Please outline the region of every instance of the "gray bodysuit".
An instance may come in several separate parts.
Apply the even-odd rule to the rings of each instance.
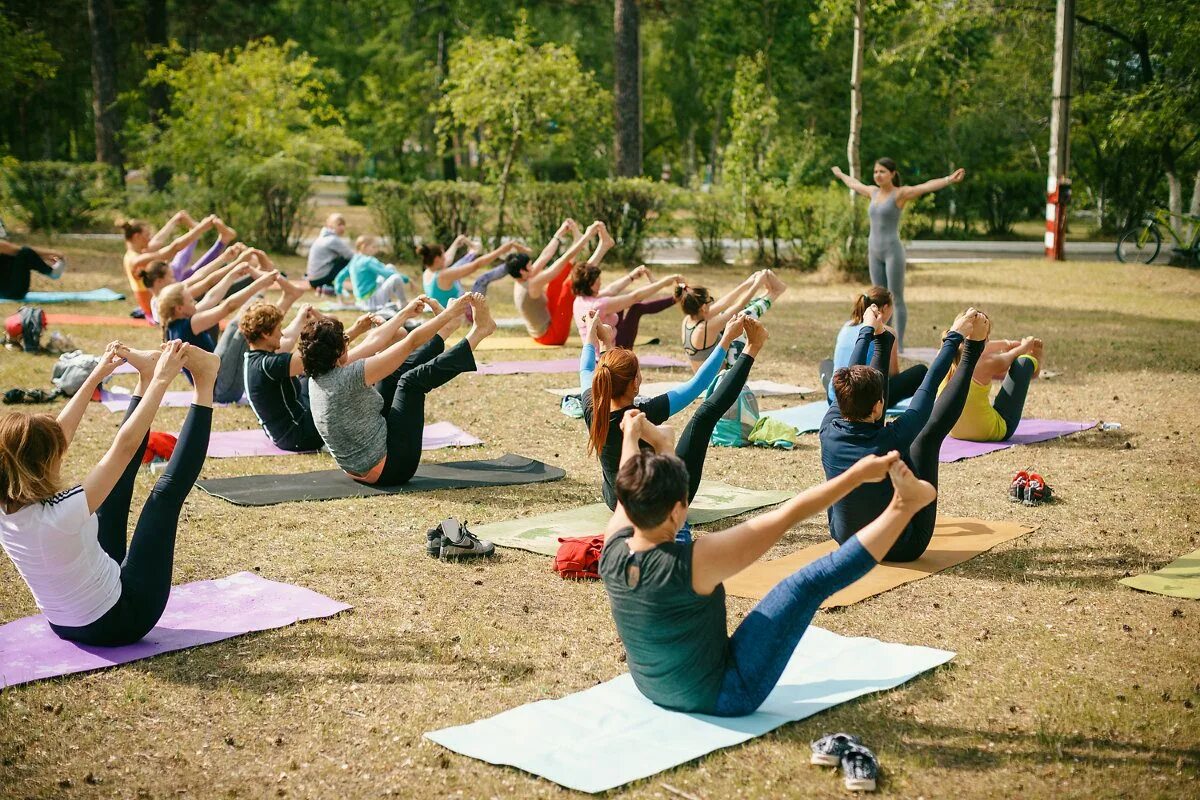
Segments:
[[[893,294],[895,325],[897,336],[897,350],[902,349],[906,324],[907,312],[904,295],[906,256],[898,231],[901,209],[895,204],[896,193],[894,189],[883,201],[876,202],[879,192],[872,196],[868,209],[870,221],[870,232],[868,242],[868,253],[870,276],[873,284],[887,288]]]

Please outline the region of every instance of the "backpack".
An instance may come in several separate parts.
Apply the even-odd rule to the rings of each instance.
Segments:
[[[553,568],[564,579],[599,579],[598,567],[604,540],[603,534],[588,536],[559,538],[560,546],[555,556]]]
[[[20,344],[24,352],[37,353],[41,348],[41,335],[47,324],[46,316],[40,307],[22,306],[17,313],[8,317],[5,323],[5,328],[8,340]]]
[[[71,396],[78,391],[92,371],[100,363],[100,357],[83,353],[80,349],[60,355],[52,370],[52,382],[64,395]]]
[[[749,435],[758,421],[760,414],[757,398],[753,391],[744,386],[736,401],[716,424],[710,441],[713,446],[742,447],[750,444]],[[706,391],[706,397],[711,396],[717,384],[725,374],[723,370]]]

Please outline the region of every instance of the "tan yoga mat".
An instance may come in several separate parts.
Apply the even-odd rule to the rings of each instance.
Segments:
[[[493,335],[483,340],[476,349],[476,351],[534,350],[543,351],[556,351],[564,349],[564,345],[546,345],[540,344],[527,336],[505,336]],[[641,346],[658,343],[658,338],[641,335],[635,342],[635,346]],[[456,339],[446,343],[447,349],[462,339]]]
[[[913,563],[883,562],[858,581],[828,598],[820,607],[829,608],[847,606],[964,562],[1002,543],[1033,532],[1037,528],[1009,523],[987,521],[971,518],[938,518],[930,545],[924,555]],[[837,543],[832,540],[803,549],[787,557],[769,561],[759,561],[724,582],[727,594],[752,599],[760,599],[782,580],[806,565],[837,549]]]

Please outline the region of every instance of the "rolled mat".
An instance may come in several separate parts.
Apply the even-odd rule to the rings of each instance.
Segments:
[[[207,456],[211,458],[221,458],[263,456],[285,456],[300,455],[300,452],[278,449],[261,429],[234,431],[215,431],[210,434]],[[463,447],[479,445],[484,442],[449,422],[438,422],[425,426],[422,441],[422,450],[433,450],[450,447]]]
[[[746,382],[746,387],[759,397],[801,395],[819,392],[815,388],[775,382],[768,380],[756,380]],[[649,397],[665,393],[681,385],[681,382],[661,381],[663,382],[645,382],[641,384],[638,394]],[[580,395],[580,389],[576,387],[554,389],[544,389],[548,393],[561,397]]]
[[[145,320],[126,316],[110,316],[60,313],[46,313],[47,325],[115,327],[113,326],[143,328],[154,327],[151,323]]]
[[[24,298],[18,300],[0,297],[0,302],[14,302],[29,305],[41,305],[74,302],[110,302],[123,300],[125,296],[108,288],[99,288],[85,291],[32,291],[27,293]]]
[[[516,548],[554,557],[559,547],[559,538],[592,535],[602,532],[612,514],[604,503],[596,504],[510,520],[471,526],[472,533],[499,546]],[[785,491],[765,491],[746,489],[714,481],[703,481],[689,508],[688,522],[694,525],[704,524],[779,503],[792,497],[793,493]]]
[[[964,562],[999,544],[1033,532],[1037,528],[1009,523],[992,522],[970,518],[938,518],[935,527],[935,533],[925,553],[914,562],[882,562],[860,580],[829,597],[820,607],[832,608],[850,605]],[[761,599],[782,580],[817,559],[836,550],[839,544],[832,540],[807,547],[791,555],[770,561],[759,561],[724,582],[726,592],[731,595],[753,599]]]
[[[339,469],[295,474],[273,474],[199,480],[196,486],[211,495],[240,506],[267,506],[287,502],[336,499],[451,489],[516,485],[556,481],[565,477],[565,472],[560,468],[514,454],[506,454],[499,459],[422,464],[409,482],[400,486],[380,487],[358,483]]]
[[[25,618],[0,626],[0,688],[51,677],[95,670],[230,638],[246,633],[283,627],[300,621],[331,616],[352,607],[304,588],[265,579],[250,572],[241,572],[222,579],[196,582],[173,587],[165,610],[158,624],[140,641],[131,645],[107,648],[82,645],[63,640],[56,636],[41,615]]]
[[[605,791],[693,760],[718,749],[742,743],[791,722],[804,719],[839,704],[870,693],[890,689],[955,658],[952,651],[842,636],[817,627],[809,627],[789,660],[774,690],[755,713],[741,717],[718,717],[672,711],[656,706],[639,693],[629,673],[567,697],[530,703],[477,722],[426,733],[425,737],[455,752],[493,764],[513,766],[571,789],[592,793]]]
[[[538,360],[499,362],[478,365],[478,373],[493,375],[578,373],[579,368],[579,358],[563,358],[551,360]],[[639,365],[644,368],[671,368],[688,366],[682,360],[666,357],[649,355],[639,357]]]
[[[1119,581],[1123,585],[1146,592],[1187,599],[1200,599],[1200,550],[1196,550],[1177,559],[1161,569],[1152,573],[1124,578]]]

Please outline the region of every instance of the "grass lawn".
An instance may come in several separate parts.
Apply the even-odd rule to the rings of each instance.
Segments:
[[[974,303],[992,314],[997,336],[1040,335],[1047,343],[1046,367],[1059,375],[1034,384],[1026,410],[1033,417],[1116,420],[1123,425],[942,467],[942,512],[1038,525],[1039,530],[947,571],[817,619],[831,631],[955,650],[956,660],[891,692],[869,696],[611,793],[618,797],[673,797],[664,783],[697,797],[841,797],[841,779],[808,764],[808,741],[830,731],[855,731],[876,751],[884,768],[879,794],[901,797],[1195,797],[1200,766],[1200,605],[1123,588],[1117,578],[1155,569],[1200,545],[1195,409],[1200,390],[1200,273],[1162,267],[1017,261],[911,266],[909,344],[932,346],[959,309]],[[428,420],[448,420],[487,440],[479,449],[430,453],[428,461],[522,453],[566,468],[567,479],[551,484],[241,509],[195,491],[184,508],[176,560],[176,584],[250,570],[354,604],[349,613],[92,673],[0,692],[0,797],[562,797],[571,793],[526,774],[460,757],[422,739],[423,732],[582,689],[623,672],[623,652],[599,584],[562,582],[544,557],[508,549],[487,564],[440,564],[424,555],[424,528],[449,514],[481,523],[593,502],[599,497],[599,468],[586,457],[583,425],[561,415],[547,387],[569,385],[574,376],[464,376],[430,397]],[[791,275],[793,288],[766,318],[773,338],[751,377],[812,384],[857,288]],[[706,474],[738,485],[800,490],[822,477],[815,436],[791,452],[715,449]],[[69,246],[71,269],[58,288],[125,287],[115,244]],[[95,405],[81,426],[66,472],[77,480],[111,441],[120,417]],[[210,460],[205,476],[330,468],[328,456]],[[51,357],[0,352],[0,388],[49,385]],[[1032,510],[1007,502],[1009,477],[1033,466],[1056,488],[1057,503]],[[7,560],[0,560],[0,621],[36,613],[30,594]],[[90,353],[115,336],[145,348],[157,344],[156,329],[80,327],[68,331]],[[679,316],[671,310],[642,324],[669,344],[649,350],[676,356]],[[826,537],[822,517],[794,528],[770,558]],[[248,408],[216,410],[215,429],[255,428]],[[720,290],[736,282],[735,273],[697,270],[690,276]],[[70,306],[79,313],[125,315],[129,302]],[[184,409],[163,409],[154,428],[177,431]],[[513,316],[507,284],[492,290],[498,316]],[[736,624],[752,603],[730,599],[730,623]],[[796,400],[772,398],[761,403],[771,409]]]

